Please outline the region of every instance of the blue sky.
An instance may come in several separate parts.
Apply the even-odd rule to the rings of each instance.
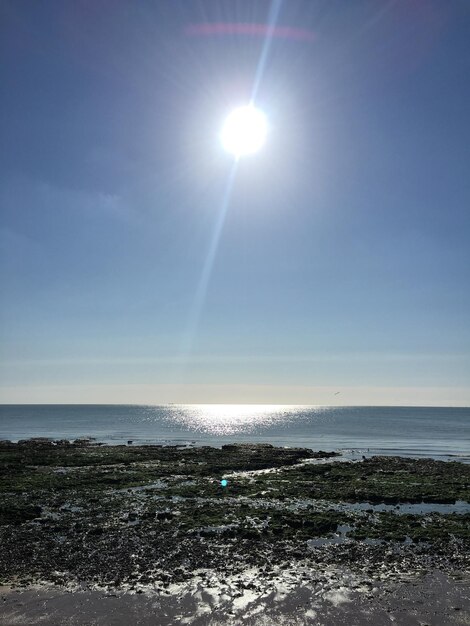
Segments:
[[[312,39],[276,36],[271,41],[255,101],[268,116],[270,131],[264,150],[239,162],[231,190],[228,186],[234,159],[222,151],[218,137],[225,115],[250,99],[266,37],[252,34],[189,34],[190,24],[267,24],[271,1],[111,2],[3,0],[1,7],[1,75],[0,274],[2,278],[0,402],[251,402],[345,404],[470,404],[470,120],[470,5],[465,1],[342,1],[292,0],[280,2],[276,26],[307,29]],[[205,291],[198,288],[211,245],[216,252]],[[225,206],[226,212],[216,247],[214,235]]]

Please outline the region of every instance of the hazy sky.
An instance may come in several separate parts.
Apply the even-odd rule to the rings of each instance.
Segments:
[[[0,0],[1,75],[0,262],[1,402],[278,402],[336,404],[470,404],[470,3],[466,0],[301,0],[133,1]],[[256,104],[266,112],[271,131],[263,151],[240,161],[233,176],[233,159],[221,149],[219,135],[225,115],[250,99],[257,82]],[[268,46],[264,27],[278,6],[276,28]]]

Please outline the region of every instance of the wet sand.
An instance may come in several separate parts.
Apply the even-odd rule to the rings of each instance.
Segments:
[[[434,572],[397,583],[370,586],[354,583],[354,576],[331,572],[333,578],[328,581],[320,581],[315,585],[298,585],[259,596],[253,592],[236,595],[226,593],[221,596],[214,595],[214,589],[201,585],[190,593],[170,592],[166,595],[150,593],[143,594],[97,591],[79,591],[69,592],[57,589],[37,588],[13,591],[6,588],[0,589],[0,624],[7,626],[45,624],[49,626],[86,625],[126,626],[130,624],[145,626],[173,626],[189,624],[196,626],[235,626],[242,623],[251,626],[287,625],[350,626],[398,624],[404,626],[442,626],[450,624],[461,625],[470,623],[470,578],[455,580],[439,572]]]

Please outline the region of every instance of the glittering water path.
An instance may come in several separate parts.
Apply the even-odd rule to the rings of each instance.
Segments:
[[[470,462],[470,408],[406,407],[323,407],[256,405],[175,405],[153,406],[127,405],[0,405],[0,438],[16,440],[32,437],[72,438],[88,436],[106,443],[154,443],[207,445],[218,446],[235,441],[269,442],[275,445],[300,446],[329,450],[341,450],[350,458],[357,458],[364,454],[395,454],[460,460]]]

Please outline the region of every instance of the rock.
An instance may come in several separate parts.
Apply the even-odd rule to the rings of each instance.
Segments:
[[[341,456],[341,454],[342,453],[333,451],[329,452],[328,452],[320,450],[316,452],[313,452],[313,457],[311,458],[319,458],[317,459],[325,458],[329,458]]]
[[[273,449],[273,445],[268,443],[235,443],[229,444],[222,445],[222,450],[231,451],[257,451],[269,449]]]
[[[32,438],[23,440],[19,440],[18,443],[19,446],[30,446],[34,447],[39,446],[49,446],[53,443],[53,439],[45,437],[38,437],[36,438]]]
[[[73,441],[73,445],[78,447],[85,446],[89,446],[94,444],[95,440],[95,438],[91,437],[80,437],[82,438],[78,438]]]
[[[169,520],[173,519],[173,513],[165,511],[161,512],[158,512],[156,516],[158,520]]]

